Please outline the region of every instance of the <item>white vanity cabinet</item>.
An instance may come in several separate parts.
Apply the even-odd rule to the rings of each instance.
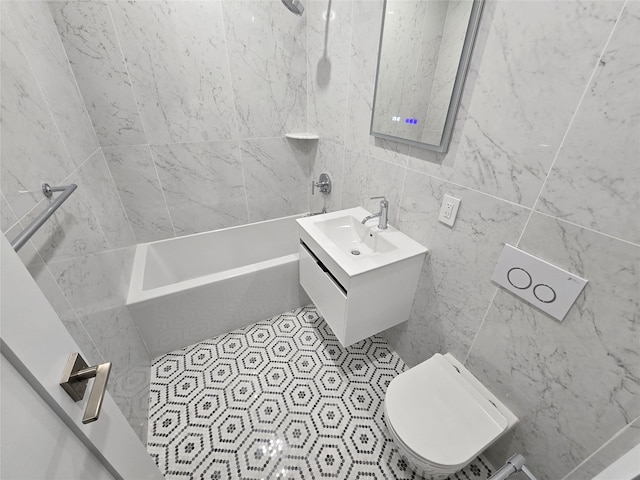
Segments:
[[[340,265],[341,258],[330,248],[324,249],[312,236],[301,224],[308,219],[300,219],[299,271],[301,284],[343,346],[348,346],[407,320],[410,313],[426,251],[424,247],[403,258],[397,258],[393,261],[357,272],[349,271]],[[334,258],[326,251],[333,252]],[[363,262],[368,260],[362,257]]]

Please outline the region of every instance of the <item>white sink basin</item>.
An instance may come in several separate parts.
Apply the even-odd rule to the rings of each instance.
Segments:
[[[360,222],[371,213],[360,207],[297,219],[301,229],[301,238],[320,247],[349,276],[358,275],[414,256],[426,254],[427,249],[390,225],[384,231],[378,228],[378,218],[371,219],[364,225]]]
[[[372,225],[376,224],[377,220],[373,219],[369,221],[369,226],[365,226],[361,222],[351,215],[345,215],[340,217],[319,221],[315,223],[318,228],[328,239],[336,244],[342,251],[356,256],[375,255],[382,253],[391,251],[397,247],[395,246],[380,235],[380,231],[373,231]]]

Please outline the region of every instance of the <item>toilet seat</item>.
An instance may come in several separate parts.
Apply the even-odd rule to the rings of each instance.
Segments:
[[[465,466],[443,466],[434,464],[421,457],[418,456],[406,446],[399,437],[390,424],[386,410],[384,411],[385,419],[391,435],[399,449],[401,454],[420,475],[426,478],[435,474],[444,474],[445,477],[449,476],[453,471],[463,468]]]
[[[443,355],[437,354],[428,360],[394,378],[388,387],[385,398],[385,413],[390,429],[407,454],[439,471],[453,471],[466,465],[509,428],[509,420],[473,385]]]

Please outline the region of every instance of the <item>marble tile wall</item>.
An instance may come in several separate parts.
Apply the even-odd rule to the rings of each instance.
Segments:
[[[142,440],[146,436],[147,413],[145,405],[149,387],[149,357],[124,305],[132,259],[133,232],[90,119],[91,110],[86,108],[49,9],[45,2],[2,2],[1,28],[2,40],[2,158],[0,163],[1,231],[12,241],[49,203],[38,189],[43,180],[54,185],[76,183],[79,187],[66,202],[18,253],[90,363],[114,362],[108,389]]]
[[[305,212],[309,210],[310,146],[283,139],[285,133],[307,131],[307,17],[294,16],[277,0],[255,1],[140,1],[129,2],[103,1],[84,2],[66,1],[48,3],[54,18],[120,196],[138,243],[156,240]]]
[[[313,165],[331,165],[340,176],[334,207],[360,204],[374,211],[378,204],[367,197],[386,193],[391,203],[390,221],[430,248],[409,321],[384,333],[387,340],[409,365],[415,365],[437,352],[452,352],[514,411],[522,421],[515,431],[488,452],[496,465],[520,451],[540,478],[562,478],[605,444],[608,460],[627,451],[610,439],[633,423],[640,413],[640,357],[638,353],[640,297],[640,141],[640,45],[636,33],[640,27],[640,3],[636,1],[487,1],[449,153],[438,154],[372,138],[369,131],[383,0],[332,1],[331,23],[316,15],[308,16],[310,69],[309,86],[310,124],[321,133],[330,132],[320,143]],[[563,323],[557,322],[496,287],[489,280],[503,244],[508,242],[591,280]],[[445,193],[463,200],[455,226],[451,229],[436,220]],[[326,35],[331,74],[319,77],[311,72]],[[336,44],[349,46],[348,61],[340,61],[345,52],[330,49]],[[325,11],[328,3],[311,1],[310,11]],[[323,94],[346,89],[346,99]]]

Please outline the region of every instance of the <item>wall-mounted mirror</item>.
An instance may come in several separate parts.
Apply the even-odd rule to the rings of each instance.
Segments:
[[[447,152],[479,22],[484,0],[385,0],[371,128],[371,135],[440,152]]]

